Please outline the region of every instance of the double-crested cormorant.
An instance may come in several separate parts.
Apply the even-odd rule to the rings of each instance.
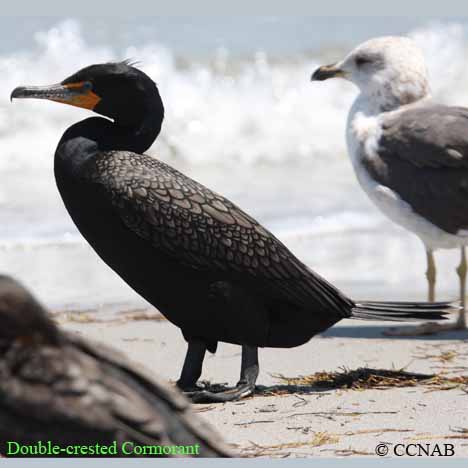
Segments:
[[[63,448],[81,445],[94,446],[98,444],[108,446],[115,442],[115,455],[124,456],[150,454],[153,449],[140,446],[186,446],[167,452],[162,452],[162,456],[190,454],[194,456],[209,457],[230,456],[231,452],[215,432],[190,410],[188,401],[175,389],[154,379],[116,350],[83,339],[59,329],[32,295],[13,279],[0,275],[0,454],[8,455],[8,441],[25,445],[50,442]],[[107,455],[89,451],[82,453],[72,448],[72,452],[59,452],[59,456]]]
[[[169,166],[144,154],[160,132],[164,111],[157,87],[147,74],[124,62],[95,65],[84,68],[57,85],[42,87],[17,87],[10,97],[47,99],[90,109],[111,119],[89,118],[70,127],[59,142],[55,155],[55,174],[58,187],[68,211],[78,228],[101,258],[135,290],[161,311],[171,322],[180,327],[189,346],[178,385],[186,391],[193,391],[193,400],[225,401],[237,399],[253,393],[259,370],[257,347],[294,347],[305,343],[312,337],[344,318],[390,319],[441,319],[449,303],[433,304],[373,302],[355,303],[301,262],[272,234],[231,202]],[[196,383],[201,374],[205,350],[215,352],[218,341],[242,345],[242,360],[240,381],[235,389],[218,393],[200,390]]]
[[[333,65],[321,67],[313,74],[312,79],[321,81],[335,77],[342,77],[356,84],[360,91],[349,113],[347,135],[348,149],[359,183],[378,208],[392,220],[417,235],[424,243],[427,260],[428,301],[435,301],[436,266],[433,253],[435,249],[458,248],[461,252],[458,269],[461,308],[456,323],[428,323],[416,328],[390,330],[387,334],[427,334],[443,330],[466,329],[465,305],[467,265],[466,250],[468,243],[468,108],[442,105],[431,99],[425,61],[422,53],[411,38],[394,36],[374,38],[358,46],[341,61]]]

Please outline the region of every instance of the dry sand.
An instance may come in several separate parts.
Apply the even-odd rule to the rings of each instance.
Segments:
[[[235,403],[196,405],[195,409],[244,455],[257,456],[292,457],[375,456],[375,448],[379,443],[399,444],[429,444],[432,450],[436,445],[453,444],[456,457],[468,456],[468,389],[466,385],[443,390],[423,386],[369,390],[341,389],[328,390],[306,387],[300,391],[271,396],[258,395]],[[447,333],[429,337],[409,338],[389,338],[382,336],[382,332],[389,324],[379,324],[346,320],[303,346],[292,349],[260,349],[261,372],[257,384],[267,387],[265,391],[277,391],[276,385],[284,383],[276,375],[281,374],[288,377],[305,376],[320,371],[336,371],[344,366],[349,369],[364,367],[379,369],[405,369],[410,372],[433,373],[445,373],[450,376],[468,376],[468,333]],[[164,320],[152,320],[157,314],[151,311],[121,313],[119,320],[110,320],[104,313],[76,315],[58,314],[58,320],[66,328],[84,336],[100,340],[118,348],[163,378],[176,380],[184,358],[186,345],[178,329]],[[216,356],[206,355],[203,378],[215,382],[228,382],[233,385],[237,380],[240,366],[240,347],[220,343]]]

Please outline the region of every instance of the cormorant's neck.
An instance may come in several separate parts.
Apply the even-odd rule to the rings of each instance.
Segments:
[[[117,122],[113,122],[105,118],[97,117],[92,117],[77,123],[67,129],[59,143],[59,147],[63,144],[73,139],[82,138],[95,142],[97,151],[120,150],[126,150],[138,153],[143,153],[152,145],[159,133],[161,128],[161,122],[153,122],[145,120],[139,125],[135,126],[121,125]]]
[[[137,128],[120,125],[102,117],[91,117],[75,124],[68,128],[63,135],[57,147],[55,154],[55,161],[56,177],[59,173],[79,174],[84,163],[102,151],[131,151],[137,153],[144,153],[152,144],[159,133],[160,125],[143,125]]]
[[[107,127],[107,134],[101,144],[107,146],[113,145],[111,149],[126,149],[139,153],[143,153],[151,147],[160,132],[164,116],[164,110],[162,102],[156,89],[156,95],[152,96],[147,96],[144,102],[139,106],[134,106],[140,110],[133,112],[130,116],[124,111],[122,116],[116,116],[112,125]],[[123,146],[121,148],[117,147],[117,145]]]

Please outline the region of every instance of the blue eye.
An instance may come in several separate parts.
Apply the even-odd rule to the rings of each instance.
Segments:
[[[91,82],[87,81],[83,83],[83,90],[87,91],[92,90],[93,86]]]

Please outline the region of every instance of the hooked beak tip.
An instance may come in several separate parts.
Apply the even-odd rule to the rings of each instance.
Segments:
[[[327,65],[317,68],[311,76],[311,81],[323,81],[331,78],[338,77],[344,77],[346,73],[334,64],[330,64],[332,65]]]
[[[12,102],[14,98],[18,98],[22,97],[22,93],[24,92],[25,88],[22,86],[16,88],[11,92],[10,97],[10,102]]]

